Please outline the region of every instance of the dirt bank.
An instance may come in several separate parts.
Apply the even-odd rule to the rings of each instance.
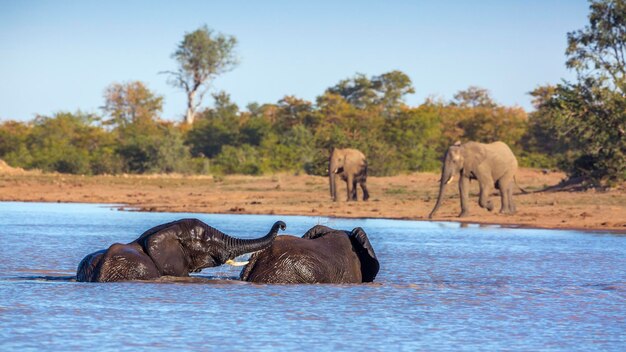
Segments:
[[[127,208],[155,211],[217,213],[275,214],[349,217],[368,217],[425,220],[433,206],[438,192],[439,173],[420,173],[389,177],[370,177],[367,182],[372,198],[367,202],[345,202],[345,183],[340,183],[341,200],[337,202],[330,201],[327,178],[321,177],[283,174],[271,176],[226,176],[222,177],[169,175],[147,176],[83,176],[52,174],[19,170],[15,171],[4,166],[0,171],[0,201],[77,202],[124,204]],[[603,192],[591,190],[583,192],[545,192],[522,194],[518,191],[515,196],[518,213],[512,216],[491,213],[477,206],[478,184],[472,182],[470,216],[462,219],[456,217],[460,209],[457,187],[453,184],[448,190],[448,195],[435,220],[456,221],[549,228],[573,228],[607,230],[626,232],[626,185]],[[531,191],[558,184],[565,176],[561,173],[543,173],[537,170],[523,169],[517,175],[518,184]],[[494,194],[493,200],[499,210],[499,197]]]

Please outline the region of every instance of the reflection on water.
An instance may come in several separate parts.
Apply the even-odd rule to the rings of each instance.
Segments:
[[[390,350],[579,350],[623,350],[626,340],[626,237],[607,234],[469,226],[462,228],[458,224],[364,219],[353,220],[312,217],[184,214],[121,212],[102,205],[74,204],[0,203],[0,350],[133,350],[150,348],[164,350],[352,350],[357,349]],[[342,229],[365,228],[382,265],[375,283],[363,285],[254,285],[235,281],[240,269],[227,266],[206,270],[191,278],[167,278],[154,282],[94,284],[74,282],[75,268],[84,255],[118,242],[129,242],[151,226],[185,217],[196,217],[227,233],[247,238],[261,237],[276,220],[287,221],[287,233],[299,235],[318,223]]]

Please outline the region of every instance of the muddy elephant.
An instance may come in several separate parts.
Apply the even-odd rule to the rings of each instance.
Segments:
[[[370,197],[366,186],[367,172],[367,161],[365,155],[357,149],[339,149],[333,148],[330,154],[329,161],[329,173],[330,193],[333,201],[337,201],[336,188],[336,178],[339,177],[347,183],[347,201],[357,201],[357,183],[361,186],[363,193],[363,200],[365,201]]]
[[[469,142],[462,144],[458,142],[448,148],[443,164],[437,201],[429,216],[430,219],[435,215],[441,204],[447,184],[451,182],[455,175],[459,174],[459,187],[461,207],[459,217],[468,216],[469,181],[473,179],[478,180],[480,189],[479,205],[489,211],[493,210],[493,204],[489,197],[494,187],[500,191],[501,199],[501,213],[512,214],[517,212],[513,201],[513,187],[515,183],[515,176],[518,166],[517,160],[510,148],[504,142],[497,142],[486,144],[475,142]]]
[[[80,282],[106,282],[155,279],[164,276],[187,276],[192,272],[200,272],[203,268],[219,266],[225,263],[235,265],[245,265],[245,263],[234,262],[234,258],[243,254],[258,251],[269,247],[275,238],[279,229],[285,230],[286,226],[284,222],[279,221],[274,224],[268,234],[258,239],[237,239],[223,233],[197,219],[183,219],[154,227],[146,231],[137,239],[127,244],[113,244],[107,249],[98,251],[88,255],[79,263],[76,280]]]
[[[240,275],[240,279],[247,282],[288,284],[301,283],[354,283],[373,282],[379,270],[379,263],[372,246],[365,232],[360,228],[355,228],[351,232],[333,229],[325,226],[317,225],[300,237],[286,235],[277,237],[271,246],[264,250],[254,253]]]

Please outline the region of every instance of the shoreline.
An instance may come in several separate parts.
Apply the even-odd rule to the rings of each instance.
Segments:
[[[626,187],[622,185],[606,192],[593,190],[573,192],[569,191],[520,193],[513,196],[519,211],[514,215],[502,215],[479,208],[477,201],[478,185],[473,181],[470,193],[470,216],[463,218],[456,217],[460,208],[457,186],[449,187],[438,215],[432,219],[427,218],[438,194],[439,173],[418,173],[386,177],[367,177],[371,196],[369,201],[346,202],[344,198],[334,203],[329,199],[327,178],[318,176],[282,174],[258,176],[231,175],[227,176],[147,175],[86,176],[61,174],[49,174],[32,171],[14,170],[10,172],[0,170],[0,201],[83,203],[113,204],[120,210],[153,212],[321,216],[333,218],[393,219],[398,220],[458,223],[462,226],[496,226],[507,228],[551,229],[626,234]],[[517,177],[519,184],[531,192],[557,184],[564,178],[563,174],[554,172],[546,174],[534,169],[521,169]],[[340,183],[338,197],[345,198],[345,183]],[[490,197],[498,210],[500,199],[495,193]]]
[[[461,227],[474,225],[480,227],[493,227],[517,229],[552,230],[570,231],[598,233],[598,234],[607,233],[621,235],[626,235],[626,229],[587,228],[583,227],[543,227],[540,225],[535,225],[512,223],[506,223],[484,222],[473,220],[451,220],[414,218],[406,217],[402,218],[386,217],[365,217],[357,216],[353,217],[318,214],[316,216],[334,219],[362,219],[412,221],[447,223],[457,224]],[[105,205],[118,211],[141,212],[186,213],[185,211],[159,210],[148,210],[128,204],[118,203],[111,203],[60,201],[16,200],[7,201],[5,200],[0,200],[4,202],[43,203],[68,204],[96,204]],[[250,213],[214,212],[189,212],[199,214],[238,215],[265,215],[288,216],[301,216],[314,217],[309,214],[254,213]]]

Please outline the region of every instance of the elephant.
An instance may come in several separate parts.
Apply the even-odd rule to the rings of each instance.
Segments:
[[[367,161],[365,155],[358,150],[349,148],[345,149],[340,149],[332,148],[329,159],[329,171],[330,193],[333,201],[337,201],[336,188],[336,177],[339,176],[347,183],[347,201],[357,201],[357,182],[361,186],[363,193],[363,201],[369,200],[369,193],[366,186],[367,172]]]
[[[310,283],[354,283],[373,282],[379,270],[380,265],[373,248],[366,234],[362,228],[354,228],[351,232],[333,229],[322,225],[317,225],[310,229],[301,237],[286,235],[279,236],[267,249],[254,253],[240,275],[240,279],[247,282],[281,284]]]
[[[459,181],[459,187],[461,207],[460,218],[469,215],[468,202],[470,180],[474,179],[478,180],[480,188],[479,205],[487,210],[492,211],[494,207],[492,201],[488,199],[494,187],[500,191],[501,199],[501,206],[500,213],[509,214],[514,214],[516,209],[513,199],[513,186],[515,182],[515,176],[518,166],[517,160],[510,148],[504,142],[499,141],[487,144],[475,142],[469,142],[462,144],[458,142],[448,148],[443,164],[437,201],[429,216],[430,219],[435,215],[441,204],[447,184],[451,182],[456,174],[460,174]]]
[[[229,236],[197,219],[182,219],[153,227],[146,231],[137,239],[127,244],[115,243],[107,249],[88,254],[80,263],[77,270],[76,281],[81,282],[108,282],[157,279],[163,276],[187,277],[192,272],[198,272],[205,268],[218,266],[223,264],[240,265],[247,264],[235,262],[234,258],[243,254],[258,251],[269,247],[277,235],[279,229],[285,230],[287,224],[278,220],[272,227],[268,234],[258,239],[239,239]]]

